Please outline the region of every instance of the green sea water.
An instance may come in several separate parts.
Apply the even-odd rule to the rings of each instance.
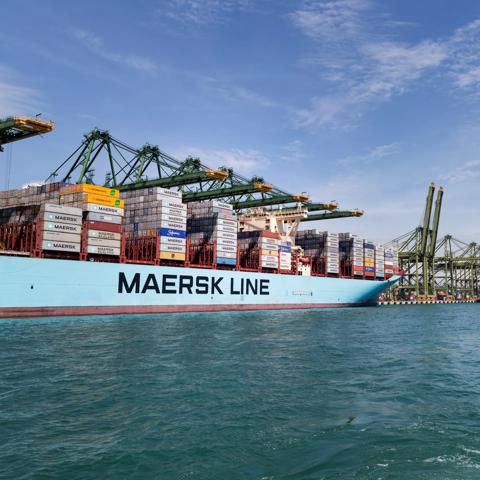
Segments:
[[[169,315],[0,320],[0,479],[179,479],[289,479],[480,479],[480,304],[475,305],[415,306],[305,311]]]

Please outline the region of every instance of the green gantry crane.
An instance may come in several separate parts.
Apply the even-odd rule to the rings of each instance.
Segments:
[[[180,161],[162,151],[159,147],[147,144],[137,149],[115,138],[106,130],[95,129],[85,135],[79,147],[48,177],[47,181],[59,181],[69,183],[93,183],[95,174],[99,171],[105,178],[103,185],[117,188],[123,191],[159,186],[166,188],[176,188],[183,193],[183,201],[187,202],[214,199],[221,199],[232,204],[237,211],[260,207],[297,203],[304,204],[309,211],[327,211],[331,214],[325,217],[320,214],[310,216],[304,220],[316,220],[352,216],[359,216],[357,211],[334,212],[339,206],[335,203],[310,203],[308,194],[290,194],[266,182],[261,177],[246,178],[236,173],[231,169],[223,167],[212,169],[203,164],[198,158],[189,157],[184,161]]]
[[[402,298],[408,298],[413,291],[415,294],[416,298],[430,298],[436,296],[434,268],[434,258],[436,247],[444,191],[442,187],[438,191],[432,223],[432,210],[434,201],[435,185],[433,181],[429,186],[427,194],[423,218],[423,224],[404,235],[393,240],[390,244],[398,248],[399,262],[400,267],[404,270],[405,274],[397,288]]]
[[[55,127],[53,122],[41,120],[42,119],[21,116],[19,117],[9,117],[0,121],[0,152],[3,151],[3,146],[6,144],[51,132]]]
[[[417,299],[474,299],[480,296],[480,247],[475,243],[466,243],[447,234],[438,241],[438,235],[444,192],[443,188],[439,188],[433,212],[435,186],[432,182],[428,189],[422,225],[389,243],[398,248],[400,266],[406,274],[395,288],[397,299],[408,299],[413,292]]]

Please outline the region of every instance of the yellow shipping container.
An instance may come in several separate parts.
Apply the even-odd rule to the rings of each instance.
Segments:
[[[119,208],[124,208],[124,200],[116,198],[111,198],[104,196],[86,193],[84,193],[83,197],[83,201],[87,203],[97,204],[100,205],[104,205]]]
[[[120,198],[120,191],[116,189],[89,184],[77,184],[64,187],[60,190],[61,195],[64,195],[74,193],[87,193],[92,194],[114,198]]]
[[[278,256],[278,250],[272,250],[262,249],[261,251],[261,255],[264,256],[266,255],[271,256]]]
[[[170,260],[185,261],[186,255],[185,253],[164,252],[163,252],[161,250],[159,258],[161,259]]]

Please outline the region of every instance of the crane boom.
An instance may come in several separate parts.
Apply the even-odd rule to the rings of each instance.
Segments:
[[[363,216],[364,212],[361,210],[350,210],[342,211],[334,211],[325,213],[315,214],[311,214],[306,217],[301,219],[302,222],[310,221],[325,220],[339,218],[354,217],[358,217]]]
[[[435,257],[435,252],[438,234],[440,217],[444,190],[441,186],[437,194],[437,198],[435,206],[433,221],[430,239],[429,252],[428,252],[431,257]]]
[[[0,121],[0,151],[3,151],[2,146],[8,143],[51,132],[55,127],[53,122],[41,120],[37,118],[23,117],[10,117]]]
[[[427,194],[424,216],[424,220],[422,230],[422,236],[420,248],[420,255],[424,256],[426,255],[429,232],[429,229],[434,196],[435,186],[434,182],[431,182]]]

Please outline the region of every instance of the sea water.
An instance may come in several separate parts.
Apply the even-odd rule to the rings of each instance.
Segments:
[[[305,311],[31,319],[0,320],[0,478],[13,479],[290,479],[480,479],[480,304],[408,306]]]

